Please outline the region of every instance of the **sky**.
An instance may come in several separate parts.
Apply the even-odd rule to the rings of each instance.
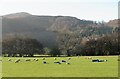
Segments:
[[[113,19],[117,19],[118,17],[118,4],[119,0],[0,0],[0,15],[4,15],[13,13],[22,12],[27,12],[34,15],[48,15],[55,16],[59,15],[66,16],[71,16],[76,17],[80,19],[83,19],[97,21],[106,21],[106,22]]]

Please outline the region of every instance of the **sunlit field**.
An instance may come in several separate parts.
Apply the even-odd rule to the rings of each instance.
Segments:
[[[29,57],[24,58],[16,57],[3,57],[2,60],[2,76],[5,77],[117,77],[118,75],[118,57],[116,56],[93,56],[89,59],[90,58],[86,56],[83,56],[79,57],[69,57],[72,59],[68,59],[68,57],[56,57],[56,59],[55,61],[54,57],[46,57],[44,61],[42,57],[28,58]],[[97,59],[108,60],[105,62],[92,62],[93,59]],[[57,62],[58,60],[62,64],[57,64],[53,62]],[[14,62],[18,59],[20,59],[20,61],[16,63]],[[26,59],[30,59],[30,61],[25,61]],[[61,62],[63,60],[67,61],[65,62]],[[37,59],[38,59],[38,61],[34,60]],[[11,59],[10,61],[8,60]],[[47,63],[42,63],[45,62]]]
[[[1,62],[2,58],[1,56],[0,59],[0,79],[2,76],[2,60]]]

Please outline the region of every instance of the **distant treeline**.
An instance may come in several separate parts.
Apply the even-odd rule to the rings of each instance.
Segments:
[[[120,35],[118,33],[114,33],[114,34],[103,36],[97,39],[98,38],[91,39],[85,43],[87,44],[84,45],[84,47],[81,51],[84,53],[82,54],[89,55],[119,55],[119,51],[120,47],[119,49],[120,43],[118,39],[120,39]]]
[[[27,56],[32,57],[35,55],[42,55],[59,56],[63,55],[66,56],[86,56],[93,55],[91,56],[106,55],[119,55],[119,50],[120,42],[117,40],[120,39],[120,36],[117,31],[113,33],[108,35],[104,35],[100,37],[98,36],[94,36],[84,37],[84,38],[80,36],[78,32],[67,32],[69,33],[64,33],[60,34],[58,40],[58,44],[57,46],[52,48],[44,47],[38,40],[30,38],[17,37],[13,37],[8,39],[3,39],[2,44],[2,55],[5,56],[10,57],[14,57],[19,56],[19,57],[23,56]]]

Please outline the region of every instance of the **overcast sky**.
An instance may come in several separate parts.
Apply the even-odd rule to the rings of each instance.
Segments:
[[[118,1],[120,0],[0,0],[0,15],[4,15],[12,13],[21,12],[27,12],[34,15],[50,15],[54,16],[58,15],[69,16],[73,16],[78,18],[81,19],[101,21],[103,20],[106,21],[113,19],[117,19],[118,17]]]

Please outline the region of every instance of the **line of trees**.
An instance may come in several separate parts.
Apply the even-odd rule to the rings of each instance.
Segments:
[[[40,54],[40,53],[43,48],[42,44],[35,39],[27,38],[23,38],[13,37],[15,38],[8,39],[4,39],[2,42],[2,54],[5,56],[9,56],[7,57],[12,56],[12,57],[17,56],[21,56],[19,57],[24,56],[31,56],[31,57],[35,54]]]
[[[44,47],[43,46],[38,40],[30,38],[15,37],[7,39],[3,39],[2,44],[2,55],[5,56],[13,56],[11,57],[18,56],[29,56],[31,57],[35,55],[43,55],[56,56],[60,56],[62,55],[67,56],[71,56],[86,55],[84,56],[93,55],[119,55],[120,43],[118,39],[120,39],[120,36],[118,32],[113,32],[112,34],[100,36],[96,36],[96,35],[85,37],[80,37],[83,35],[79,35],[82,33],[78,31],[76,32],[72,32],[60,33],[58,39],[58,44],[57,46],[52,48]]]
[[[119,36],[116,32],[115,34],[103,36],[103,37],[96,39],[90,39],[89,42],[88,40],[84,46],[86,48],[82,49],[82,53],[83,51],[85,55],[119,55],[119,49],[120,51],[119,45],[120,47],[120,42],[117,40],[120,39],[120,34]]]
[[[85,39],[84,39],[80,37],[78,36],[80,35],[75,36],[76,34],[75,35],[73,34],[72,36],[68,35],[65,35],[63,40],[63,37],[62,39],[58,39],[60,40],[59,44],[61,49],[63,50],[61,51],[67,51],[63,54],[67,54],[67,56],[78,55],[82,55],[83,57],[83,55],[87,56],[92,55],[92,56],[99,55],[119,55],[120,45],[120,43],[118,39],[120,39],[120,35],[117,33],[112,33],[114,34],[106,35],[105,36],[103,35],[102,37],[96,36],[92,36],[88,37]]]

